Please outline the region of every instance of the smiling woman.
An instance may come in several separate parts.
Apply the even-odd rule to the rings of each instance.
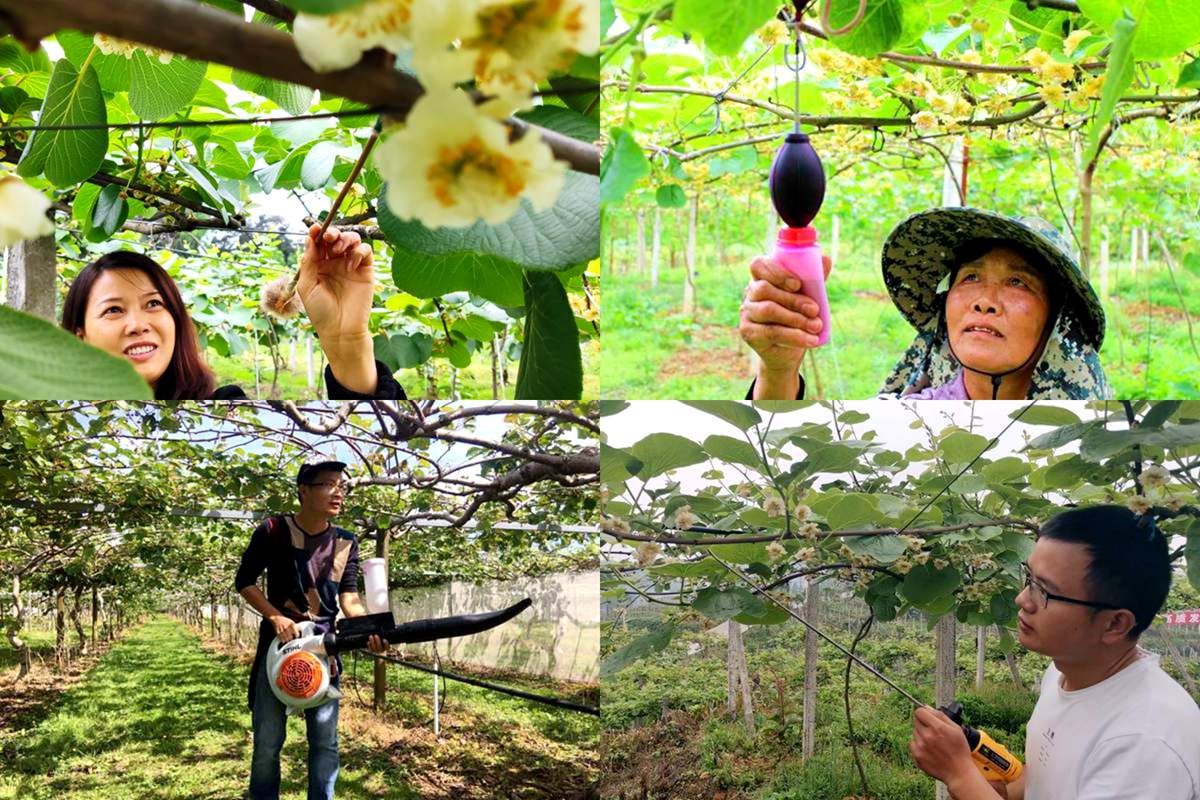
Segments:
[[[248,399],[244,391],[236,385],[218,386],[202,355],[195,329],[175,282],[159,264],[144,255],[123,251],[104,255],[81,270],[72,283],[64,306],[61,326],[89,344],[129,361],[160,399]],[[371,248],[356,235],[331,228],[322,236],[318,225],[311,228],[296,288],[328,359],[325,377],[330,399],[405,399],[405,393],[388,368],[374,359],[367,323],[374,286]]]

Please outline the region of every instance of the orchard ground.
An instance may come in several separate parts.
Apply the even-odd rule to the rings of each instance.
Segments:
[[[851,737],[843,704],[846,658],[824,642],[819,651],[815,754],[807,761],[801,755],[804,671],[803,627],[790,622],[783,625],[749,626],[744,634],[748,670],[754,686],[755,733],[747,732],[741,714],[726,711],[726,638],[707,626],[688,625],[664,651],[636,662],[603,680],[602,797],[644,797],[689,800],[837,800],[862,794],[850,744],[857,743],[871,793],[878,800],[927,800],[933,794],[933,781],[917,769],[908,754],[912,705],[858,666],[851,670],[849,692],[854,731]],[[975,686],[976,650],[975,627],[960,625],[957,640],[958,698],[969,720],[1022,758],[1026,723],[1036,701],[1036,691],[1048,659],[1020,648],[1012,649],[1024,688],[1015,686],[994,627],[986,640],[984,683]],[[934,635],[915,612],[892,623],[877,624],[855,652],[920,699],[934,700]],[[1186,667],[1193,679],[1200,678],[1200,661],[1195,656],[1196,631],[1166,634],[1156,627],[1144,635],[1142,645],[1162,655],[1161,666],[1178,681]],[[823,590],[823,606],[839,608],[823,619],[823,629],[848,646],[867,612],[865,603],[844,600],[835,588]],[[642,635],[659,615],[643,604],[622,621],[611,619],[605,622],[604,645],[606,655]],[[1181,662],[1172,656],[1168,640],[1189,654]]]
[[[25,632],[35,652],[35,670],[16,690],[15,703],[4,712],[1,739],[0,798],[111,800],[130,798],[241,798],[248,778],[252,738],[244,694],[253,643],[240,648],[162,615],[128,630],[97,659],[80,660],[77,670],[53,684],[39,662],[53,653],[52,633],[41,629]],[[355,679],[345,682],[339,728],[342,770],[338,781],[338,797],[407,800],[419,798],[563,797],[596,779],[599,726],[594,718],[501,695],[464,684],[449,684],[443,698],[441,739],[432,734],[431,680],[426,674],[397,667],[388,667],[389,702],[382,716],[370,712],[372,660],[346,658],[347,670]],[[292,718],[282,759],[284,799],[302,797],[306,781],[304,723]],[[478,677],[530,691],[595,704],[592,690],[544,680],[485,674]],[[15,666],[14,651],[0,646],[0,666],[6,674]]]

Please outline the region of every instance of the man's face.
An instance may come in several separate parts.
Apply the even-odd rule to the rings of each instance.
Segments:
[[[946,299],[946,317],[948,333],[954,350],[966,365],[988,372],[1003,372],[1017,368],[1032,356],[1040,341],[1049,316],[1049,292],[1044,278],[1016,251],[1001,246],[960,267]]]
[[[301,507],[306,511],[332,517],[339,513],[344,499],[343,477],[341,472],[337,470],[323,470],[310,478],[310,483],[301,489]]]
[[[1043,606],[1039,599],[1040,592],[1031,586],[1026,586],[1017,597],[1019,642],[1028,649],[1058,659],[1074,660],[1085,657],[1101,645],[1101,640],[1110,612],[1098,612],[1088,607],[1051,599]],[[1092,560],[1083,545],[1050,539],[1039,539],[1028,559],[1031,579],[1053,594],[1080,600],[1106,602],[1105,598],[1094,597],[1084,577]]]

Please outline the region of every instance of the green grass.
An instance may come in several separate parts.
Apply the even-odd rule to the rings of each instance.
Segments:
[[[24,730],[0,732],[0,797],[4,800],[105,800],[191,798],[230,800],[244,796],[251,749],[250,715],[245,702],[247,665],[204,650],[198,638],[175,621],[159,617],[127,633],[80,682],[65,693],[46,716]],[[341,770],[338,782],[338,798],[408,798],[449,797],[429,787],[461,781],[466,788],[456,794],[462,798],[480,797],[474,787],[487,785],[489,774],[503,796],[554,797],[537,787],[554,786],[554,780],[579,780],[597,736],[597,724],[565,719],[571,712],[548,711],[508,698],[501,700],[452,689],[441,743],[423,730],[431,714],[416,694],[418,682],[428,694],[429,685],[392,669],[388,671],[397,688],[384,725],[376,725],[367,713],[343,703],[340,738]],[[291,718],[283,758],[283,798],[300,798],[305,794],[305,740],[303,718]],[[360,731],[371,726],[399,743],[384,747]],[[354,733],[348,733],[348,717],[358,720]]]
[[[694,320],[682,316],[683,268],[670,269],[665,252],[658,287],[651,289],[648,276],[629,271],[606,277],[605,342],[601,358],[603,396],[636,399],[742,398],[750,383],[749,350],[737,338],[738,310],[749,277],[748,264],[758,251],[752,245],[734,244],[726,248],[726,263],[718,265],[712,250],[700,249],[696,280],[697,312]],[[1183,309],[1191,316],[1195,337],[1200,345],[1200,275],[1175,267],[1183,298],[1182,304],[1165,265],[1152,261],[1148,270],[1142,265],[1136,278],[1118,269],[1105,306],[1108,324],[1101,358],[1117,398],[1200,397],[1200,359],[1193,353]],[[874,397],[915,333],[888,299],[879,268],[879,254],[867,242],[854,247],[843,246],[827,287],[832,315],[833,343],[814,352],[804,369],[811,397],[822,396],[858,399]],[[618,240],[614,261],[628,268],[634,257],[630,248]]]
[[[250,351],[226,358],[209,349],[204,356],[216,374],[218,385],[237,384],[251,397],[255,396],[254,361]],[[304,400],[327,396],[322,371],[318,369],[319,357],[314,352],[314,389],[308,389],[303,354],[298,357],[296,371],[288,370],[287,359],[279,375],[279,399]],[[465,400],[492,400],[492,383],[490,353],[478,353],[467,368],[458,371],[456,391]],[[600,385],[598,371],[600,342],[594,338],[582,343],[584,377],[583,399],[593,399],[599,396]],[[430,394],[427,382],[416,369],[403,369],[395,375],[410,397],[419,398]],[[451,394],[451,367],[445,359],[436,359],[431,362],[435,367],[436,398],[449,398]],[[270,391],[273,368],[269,353],[262,351],[259,360],[261,395],[266,399]],[[511,361],[507,366],[508,376],[505,398],[514,398],[518,364]],[[284,353],[290,355],[290,348],[285,348]]]

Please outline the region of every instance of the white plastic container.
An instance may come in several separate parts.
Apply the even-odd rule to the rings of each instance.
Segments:
[[[381,613],[389,610],[386,561],[382,558],[371,558],[361,562],[365,581],[365,602],[369,613]]]

